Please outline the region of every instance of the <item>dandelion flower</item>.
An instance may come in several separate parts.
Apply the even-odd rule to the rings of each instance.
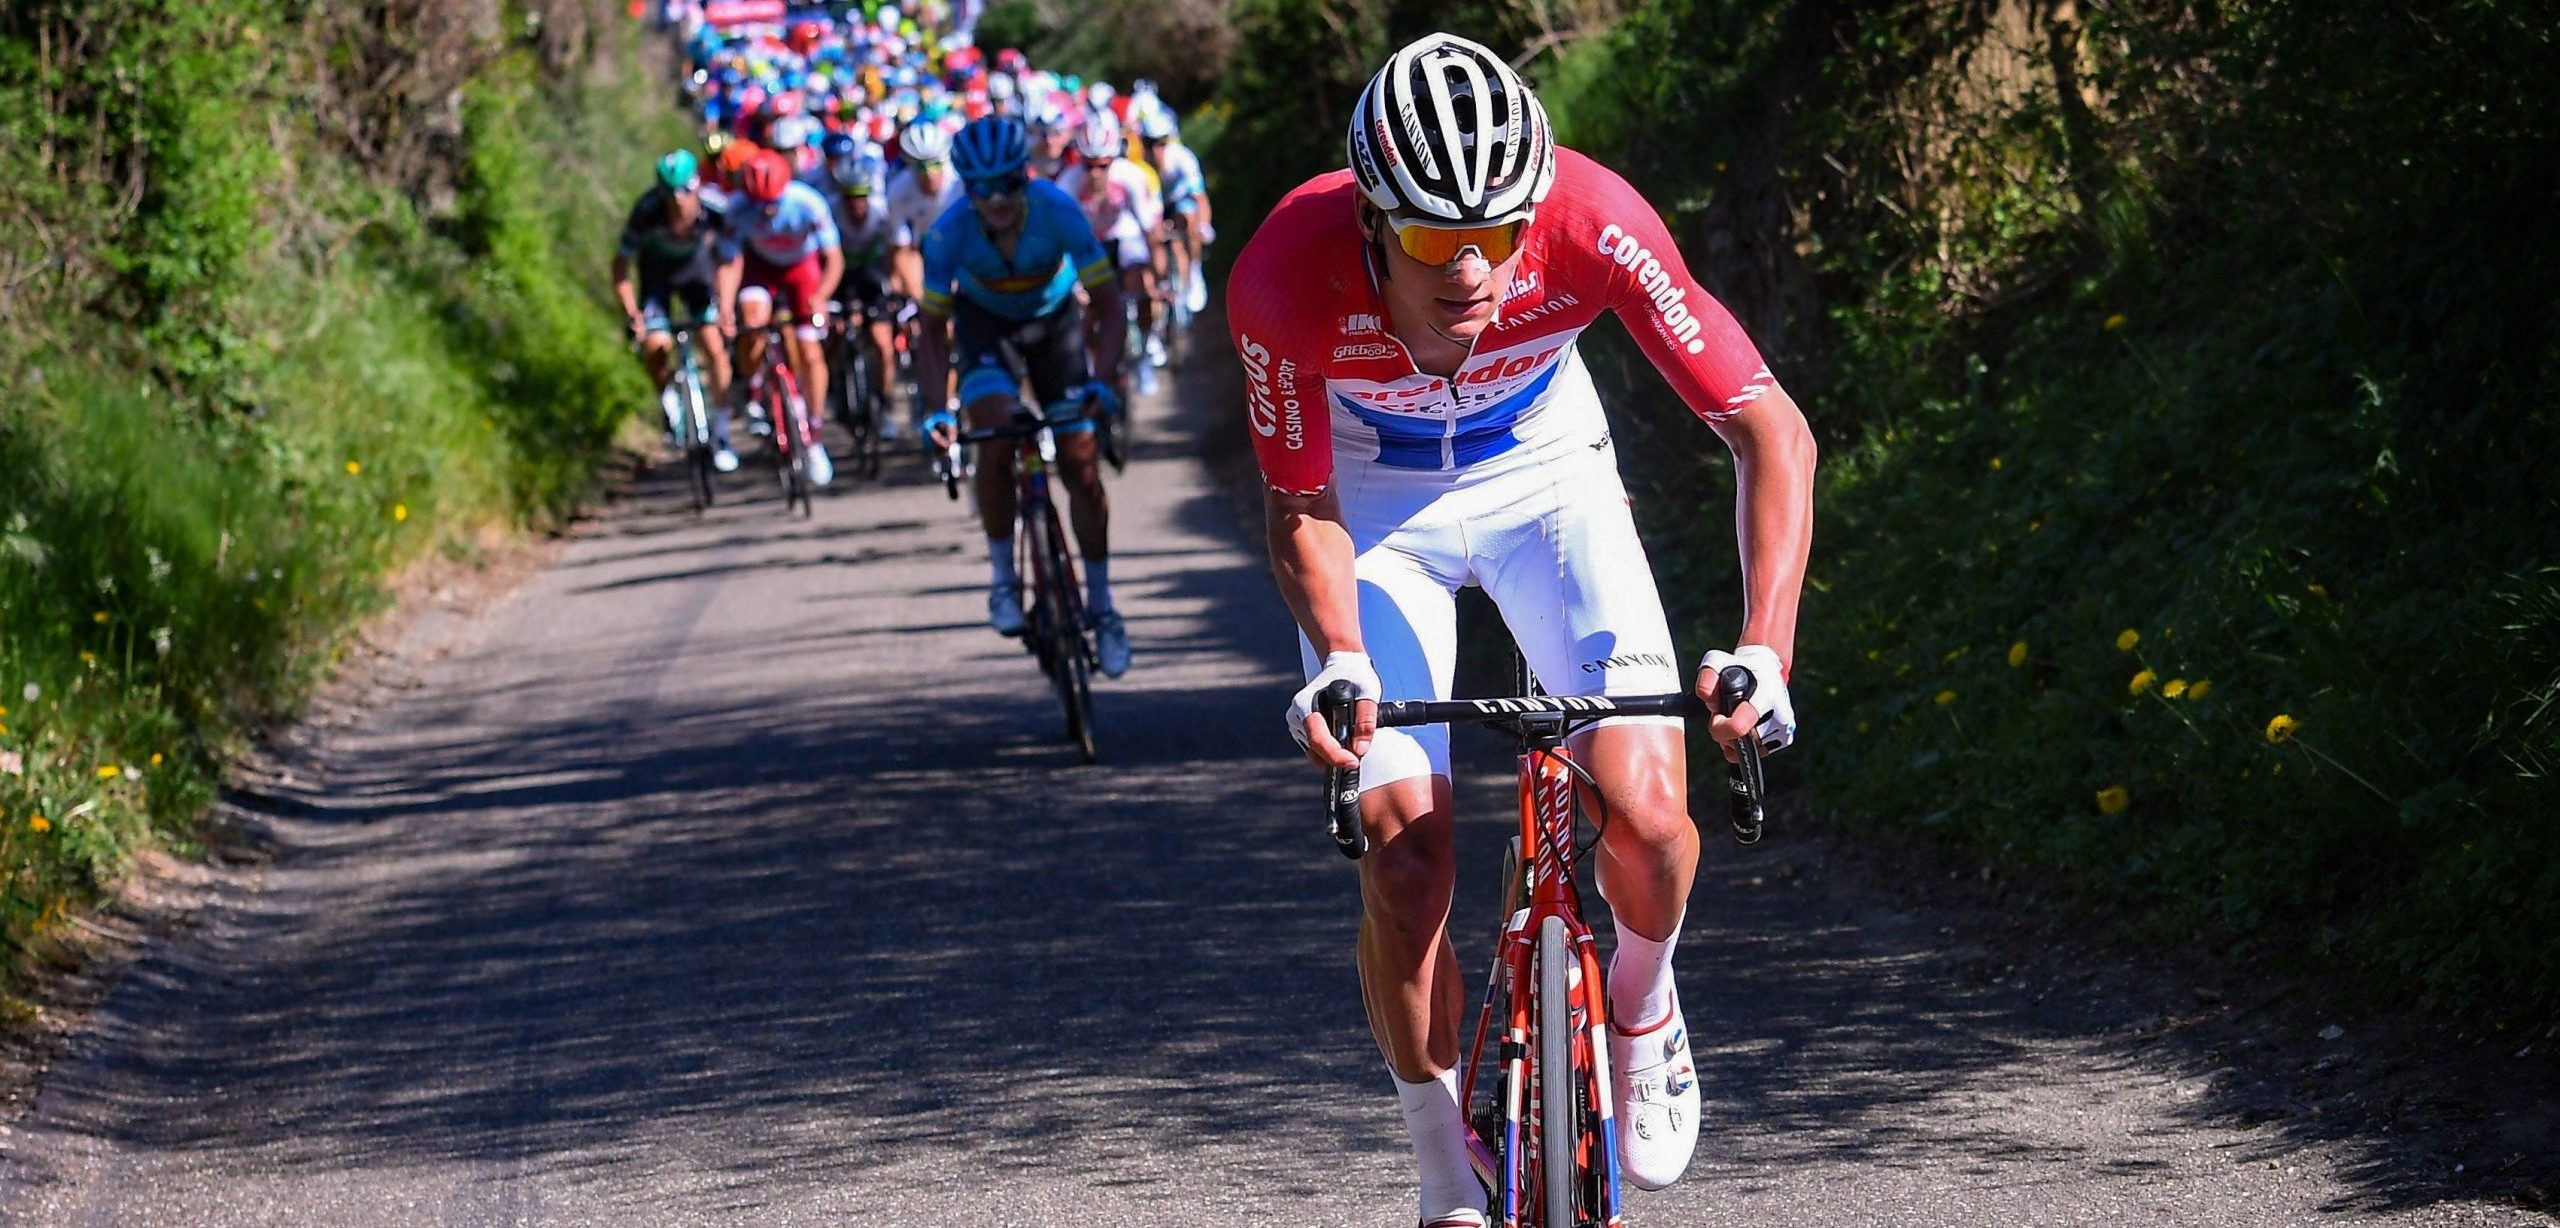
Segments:
[[[2115,640],[2115,647],[2120,651],[2131,652],[2139,643],[2141,638],[2138,630],[2128,628],[2119,633]]]
[[[108,611],[94,611],[92,617],[94,623],[103,625],[112,621],[112,616]]]
[[[2009,666],[2013,668],[2021,667],[2027,659],[2028,653],[2028,646],[2024,640],[2014,642],[2009,648],[2006,659]]]
[[[2129,807],[2130,801],[2129,791],[2121,786],[2109,786],[2098,791],[2095,795],[2095,804],[2100,813],[2107,815],[2113,815],[2121,813]]]
[[[97,663],[98,658],[94,652],[84,650],[78,653],[78,658],[84,665],[93,666]]]
[[[2181,697],[2187,690],[2189,684],[2182,678],[2173,678],[2162,686],[2162,694],[2164,698],[2173,700]]]
[[[163,762],[163,756],[160,752],[155,752],[149,756],[148,763],[153,767],[159,767]]]
[[[2119,312],[2106,317],[2103,323],[2105,331],[2115,331],[2121,329],[2126,324],[2126,317]]]
[[[1950,688],[1939,692],[1935,697],[1935,703],[1940,706],[1945,706],[1953,703],[1957,697],[1957,693]]]
[[[97,777],[102,780],[113,779],[121,775],[122,771],[120,766],[112,764],[99,765],[96,771]]]
[[[2280,744],[2292,739],[2299,727],[2299,722],[2289,715],[2280,713],[2273,717],[2265,727],[2264,734],[2267,741],[2272,744]]]
[[[361,462],[351,459],[345,462],[344,470],[349,476],[360,475],[362,468]]]
[[[404,502],[393,506],[392,515],[395,522],[405,522],[409,515],[409,511]]]
[[[1994,471],[2002,470],[2003,464],[2001,457],[1994,455],[1989,461],[1988,467]]]
[[[2134,675],[2127,686],[2130,694],[2138,696],[2148,693],[2157,681],[2155,672],[2146,668]]]
[[[2199,701],[2205,698],[2211,686],[2210,680],[2198,680],[2187,688],[2187,698],[2192,701]]]
[[[50,830],[51,823],[43,814],[35,814],[30,816],[28,825],[31,830],[38,833],[42,833]]]

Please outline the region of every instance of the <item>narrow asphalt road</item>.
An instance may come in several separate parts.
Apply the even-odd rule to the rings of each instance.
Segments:
[[[699,520],[671,482],[645,483],[395,698],[313,741],[325,774],[255,801],[274,857],[261,874],[143,953],[50,1074],[34,1113],[0,1140],[0,1222],[52,1225],[1361,1225],[1410,1224],[1406,1161],[1393,1101],[1359,1015],[1348,951],[1357,908],[1350,869],[1323,841],[1309,777],[1291,763],[1276,714],[1295,675],[1289,626],[1225,496],[1197,457],[1206,410],[1155,404],[1142,457],[1115,483],[1117,580],[1139,659],[1099,700],[1105,764],[1077,765],[1029,658],[982,628],[983,561],[971,517],[916,475],[839,487],[808,521],[784,518],[755,465]],[[2142,1043],[2141,1021],[2045,1006],[2036,986],[1964,975],[1966,947],[1933,919],[1826,890],[1790,853],[1744,858],[1714,841],[1680,956],[1711,1116],[1690,1180],[1634,1203],[1636,1225],[2199,1225],[2549,1222],[2508,1208],[2408,1195],[2380,1142],[2324,1140],[2226,1110],[2213,1073]],[[1505,781],[1486,772],[1469,785],[1460,929],[1465,965],[1480,968]]]

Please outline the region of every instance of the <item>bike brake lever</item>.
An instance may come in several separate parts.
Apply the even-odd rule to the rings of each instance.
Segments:
[[[1765,833],[1765,778],[1762,751],[1756,734],[1746,734],[1736,745],[1739,760],[1727,762],[1731,830],[1736,843],[1748,846],[1759,842]],[[1757,684],[1748,668],[1730,664],[1719,672],[1714,705],[1717,715],[1728,715],[1752,696]]]
[[[1327,768],[1326,781],[1326,807],[1331,838],[1342,855],[1355,860],[1363,857],[1370,846],[1360,819],[1360,797],[1356,769]],[[1355,686],[1346,680],[1336,680],[1318,696],[1318,712],[1323,715],[1336,741],[1347,748],[1351,740],[1357,702]]]

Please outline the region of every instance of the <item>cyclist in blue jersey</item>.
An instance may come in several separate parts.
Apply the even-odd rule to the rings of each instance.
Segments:
[[[1112,263],[1075,199],[1053,184],[1028,175],[1029,135],[1019,119],[990,116],[967,125],[952,143],[951,158],[968,197],[942,214],[925,235],[919,387],[939,390],[954,358],[961,372],[957,395],[974,428],[1004,425],[1027,376],[1040,406],[1052,406],[1090,390],[1103,401],[1103,412],[1119,411],[1116,383],[1123,339],[1122,300]],[[1108,514],[1090,419],[1059,427],[1056,440],[1076,539],[1086,567],[1087,601],[1102,672],[1115,679],[1127,670],[1131,648],[1108,586]],[[1001,634],[1019,635],[1026,625],[1011,539],[1016,511],[1012,453],[993,447],[981,455],[975,484],[993,572],[989,621]],[[931,423],[938,437],[948,439],[955,425],[946,411]],[[1091,297],[1090,312],[1079,311],[1078,286]],[[947,318],[952,328],[947,350],[940,324]]]

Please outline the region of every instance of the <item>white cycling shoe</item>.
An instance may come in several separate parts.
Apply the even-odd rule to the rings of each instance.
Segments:
[[[1169,358],[1164,342],[1161,337],[1149,336],[1145,343],[1145,352],[1149,365],[1159,369],[1168,366]]]
[[[721,448],[714,451],[712,461],[715,470],[722,473],[736,472],[740,466],[740,459],[733,449]]]
[[[1027,620],[1018,591],[1012,586],[1006,585],[991,589],[988,599],[989,619],[991,627],[1002,636],[1017,636],[1023,634],[1027,626]]]
[[[823,443],[813,443],[809,448],[807,458],[809,479],[815,487],[825,487],[831,485],[834,475],[832,461]]]
[[[1675,1182],[1688,1167],[1696,1142],[1700,1113],[1700,1096],[1684,1020],[1676,999],[1667,1018],[1634,1034],[1621,1032],[1613,1022],[1608,1031],[1613,1092],[1616,1102],[1618,1156],[1622,1176],[1640,1188],[1657,1191]]]

